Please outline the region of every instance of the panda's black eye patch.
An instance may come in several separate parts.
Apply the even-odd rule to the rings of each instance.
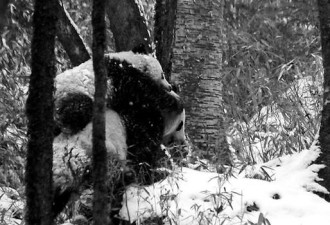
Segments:
[[[181,130],[183,125],[183,121],[181,121],[176,130],[176,131],[180,131]]]

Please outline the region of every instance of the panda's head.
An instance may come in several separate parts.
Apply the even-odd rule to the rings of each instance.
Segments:
[[[176,144],[181,145],[186,144],[185,127],[185,110],[183,110],[181,114],[173,113],[169,113],[164,115],[165,119],[164,118],[165,126],[165,127],[163,139],[163,144],[167,146],[172,144]]]

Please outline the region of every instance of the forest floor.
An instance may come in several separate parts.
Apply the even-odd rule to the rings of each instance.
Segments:
[[[285,156],[251,167],[247,167],[242,171],[237,170],[232,176],[228,177],[215,173],[198,171],[187,168],[179,168],[168,178],[151,186],[142,188],[132,187],[127,190],[125,197],[126,206],[121,209],[121,216],[132,221],[141,221],[155,216],[160,217],[164,215],[168,224],[197,224],[224,224],[228,225],[241,224],[303,225],[318,224],[329,224],[330,214],[330,204],[311,191],[327,192],[326,190],[314,181],[318,179],[317,174],[322,165],[311,164],[319,154],[319,147],[313,144],[311,148],[294,154]]]

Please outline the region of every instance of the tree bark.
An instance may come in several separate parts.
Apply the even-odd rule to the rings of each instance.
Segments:
[[[175,36],[175,25],[177,6],[177,0],[157,0],[155,6],[155,19],[154,36],[156,48],[156,56],[160,63],[165,73],[166,80],[170,80],[172,65],[173,47]]]
[[[75,24],[71,19],[69,14],[65,9],[62,2],[56,0],[57,11],[59,12],[58,16],[59,18],[57,24],[57,34],[58,38],[64,49],[68,55],[73,66],[77,66],[91,58],[89,53],[88,48],[79,34],[78,29]]]
[[[324,90],[323,101],[324,103],[322,112],[321,125],[319,135],[319,140],[321,149],[321,153],[316,163],[320,163],[325,165],[326,167],[319,172],[319,177],[323,179],[322,181],[319,181],[319,183],[330,191],[330,103],[330,41],[330,16],[329,12],[330,8],[330,3],[326,0],[318,0],[318,5],[320,25],[322,50],[324,73]],[[330,201],[330,195],[325,195],[321,197],[323,197],[328,201]]]
[[[182,87],[181,95],[184,99],[187,118],[187,132],[194,145],[203,151],[208,157],[216,155],[222,162],[227,160],[229,152],[225,136],[223,117],[221,107],[222,77],[221,73],[222,65],[222,16],[222,1],[218,0],[203,0],[197,1],[183,0],[179,0],[178,5],[176,22],[177,26],[173,60],[173,64],[172,81]]]
[[[105,144],[105,119],[106,97],[107,82],[106,75],[105,59],[104,59],[106,35],[105,25],[105,0],[93,0],[92,22],[93,30],[93,44],[92,48],[93,54],[93,64],[95,76],[94,112],[93,121],[93,130],[92,134],[93,140],[93,172],[94,184],[93,207],[93,214],[94,224],[102,224],[107,225],[110,221],[109,217],[110,213],[109,206],[110,200],[107,186],[108,176],[108,161],[107,152]]]
[[[110,21],[110,28],[113,34],[115,40],[116,50],[117,52],[122,51],[126,51],[131,50],[135,47],[141,44],[145,46],[145,51],[148,53],[152,53],[151,38],[147,28],[147,24],[141,10],[139,5],[133,0],[113,0],[107,1],[106,12],[108,17]]]
[[[25,178],[26,180],[26,212],[25,217],[27,225],[49,225],[53,224],[52,207],[52,160],[53,128],[54,124],[53,115],[54,103],[53,105],[54,79],[56,73],[55,62],[55,41],[57,13],[55,8],[56,4],[56,0],[42,1],[44,0],[35,0],[33,23],[34,29],[32,43],[32,73],[30,77],[29,95],[26,104],[26,110],[28,121],[28,138],[26,170]]]

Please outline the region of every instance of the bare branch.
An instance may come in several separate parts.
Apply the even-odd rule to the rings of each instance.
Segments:
[[[57,1],[58,12],[59,12],[58,16],[59,18],[57,24],[57,36],[60,42],[68,55],[73,66],[77,66],[91,58],[89,53],[88,48],[79,34],[78,29],[68,13],[65,9],[63,5],[60,1]]]

